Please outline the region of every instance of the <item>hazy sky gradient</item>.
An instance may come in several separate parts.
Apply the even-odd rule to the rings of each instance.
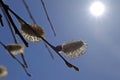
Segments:
[[[70,60],[68,61],[80,68],[80,72],[77,72],[73,69],[68,68],[64,63],[62,59],[51,49],[53,52],[55,59],[56,60],[52,60],[48,52],[44,46],[43,42],[35,43],[33,43],[29,42],[30,47],[26,48],[25,51],[25,56],[29,66],[28,71],[32,73],[32,77],[30,78],[26,75],[20,65],[13,59],[12,59],[4,49],[4,48],[0,46],[0,65],[5,65],[8,69],[9,73],[7,77],[2,80],[21,80],[19,79],[26,80],[120,80],[120,51],[119,53],[120,47],[119,37],[120,31],[120,11],[119,9],[120,5],[120,0],[102,0],[106,7],[106,11],[104,15],[98,18],[96,18],[90,14],[89,9],[89,7],[93,0],[44,0],[51,20],[52,20],[54,27],[56,31],[57,35],[55,38],[53,35],[51,29],[46,17],[42,6],[40,0],[26,0],[33,15],[36,20],[37,24],[41,25],[44,29],[46,33],[46,38],[51,44],[56,45],[72,40],[83,40],[87,42],[88,46],[86,54],[76,59]],[[22,2],[22,0],[2,0],[9,5],[9,7],[13,10],[26,21],[29,23],[33,23],[32,22]],[[4,28],[0,27],[0,41],[7,44],[9,43],[13,43],[14,42],[12,38],[11,37],[10,31],[6,22],[4,18],[5,27]],[[19,25],[14,17],[13,17],[15,21],[18,26],[20,29]],[[20,38],[18,42],[21,42]],[[1,14],[1,9],[0,12]]]

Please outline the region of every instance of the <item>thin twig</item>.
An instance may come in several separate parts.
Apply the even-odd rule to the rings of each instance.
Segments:
[[[11,55],[13,54],[8,51],[12,57],[20,63],[25,72],[28,76],[32,76],[31,75],[28,71],[27,73],[26,66],[27,65],[23,65],[14,55]]]
[[[23,61],[26,68],[28,68],[28,66],[23,53],[21,53],[21,57]]]
[[[56,47],[55,47],[52,45],[45,39],[41,36],[40,35],[38,36],[36,32],[30,27],[29,27],[33,33],[35,33],[36,36],[39,37],[48,45],[60,56],[69,68],[73,68],[72,67],[77,71],[79,71],[79,68],[73,65],[66,60],[63,56],[59,54],[59,51],[57,51]],[[26,23],[26,22],[24,23],[28,26],[31,26]],[[22,20],[21,18],[20,20]]]
[[[42,40],[54,50],[63,60],[69,68],[73,68],[72,67],[77,71],[79,71],[79,68],[73,65],[67,61],[64,57],[60,55],[58,51],[56,49],[56,47],[55,47],[48,42],[48,41],[43,38],[44,37],[39,36]]]
[[[33,17],[28,5],[27,4],[25,0],[22,0],[24,5],[25,5],[25,7],[30,17],[34,24],[36,24],[36,22],[34,18],[35,17]],[[52,53],[47,45],[47,44],[44,43],[45,46],[50,54],[51,58],[54,59],[54,57]]]
[[[6,45],[1,42],[0,43],[0,44],[9,52],[10,56],[14,59],[21,65],[25,72],[28,76],[31,76],[31,74],[27,72],[27,69],[26,71],[25,65],[22,64],[11,52],[7,50]]]
[[[2,15],[0,13],[0,23],[3,28],[4,26],[2,19]]]
[[[3,9],[3,12],[7,21],[12,34],[14,40],[17,45],[18,43],[14,33],[10,23],[8,18]],[[21,52],[20,56],[21,54],[21,57],[23,60],[25,66],[28,67],[25,59],[23,54]]]
[[[60,55],[58,51],[56,49],[56,47],[55,47],[48,42],[47,40],[40,36],[37,36],[37,33],[32,29],[30,28],[32,27],[28,27],[32,30],[31,31],[35,33],[37,37],[39,37],[48,45],[60,56],[69,68],[73,67],[76,71],[79,71],[79,68],[73,65],[67,61],[64,57]],[[14,14],[17,19],[20,20],[28,26],[29,26],[27,23],[16,14],[9,8],[8,8],[11,13]]]
[[[13,31],[11,24],[11,22],[8,17],[4,9],[2,7],[2,10],[8,23],[10,29],[14,40],[16,44],[18,44],[17,40]],[[27,67],[28,67],[24,57],[24,55],[20,54],[23,61],[26,66]]]
[[[5,4],[4,6],[4,4],[1,0],[0,5],[2,5],[2,10],[5,17],[8,23],[10,29],[15,42],[17,45],[17,40],[14,33],[11,25],[13,25],[13,27],[18,35],[19,35],[27,47],[28,45],[28,44],[24,39],[16,27],[10,15],[9,14],[8,9],[7,9]],[[32,76],[27,72],[28,71],[24,68],[27,67],[27,64],[25,60],[24,55],[21,54],[21,58],[23,59],[24,65],[11,53],[8,51],[12,57],[13,58],[21,65],[28,76]],[[0,45],[4,45],[2,46],[7,50],[6,46],[0,42],[2,44]]]
[[[23,37],[17,28],[12,19],[8,11],[9,7],[2,2],[2,0],[0,0],[0,4],[4,10],[6,14],[7,15],[9,20],[11,23],[11,24],[13,27],[15,31],[15,33],[19,35],[19,36],[22,40],[26,46],[27,47],[28,47],[28,43],[27,42]]]
[[[42,5],[44,10],[49,23],[53,32],[54,36],[56,36],[56,33],[53,25],[50,19],[48,14],[47,9],[43,0],[41,0]]]
[[[16,44],[17,42],[17,40],[14,34],[14,32],[11,25],[6,13],[5,12],[3,8],[2,9],[3,15],[4,15],[6,19],[10,30],[12,35],[15,42]]]
[[[54,61],[54,57],[48,45],[44,42],[44,44],[50,54],[51,57]]]
[[[28,5],[27,4],[25,0],[22,0],[24,5],[25,5],[25,7],[30,17],[34,24],[36,24],[36,22],[34,18],[33,17]]]

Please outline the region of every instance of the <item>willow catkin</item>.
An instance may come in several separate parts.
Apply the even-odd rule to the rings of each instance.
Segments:
[[[25,25],[27,24],[21,24],[21,31],[23,32],[21,32],[25,39],[26,39],[33,42],[37,42],[41,41],[40,35],[42,37],[46,36],[45,35],[45,33],[43,29],[41,29],[43,28],[36,24],[31,24]],[[28,25],[29,25],[29,26],[28,27]]]
[[[83,55],[85,53],[86,49],[87,46],[85,42],[81,40],[77,40],[75,41],[71,41],[63,44],[56,47],[58,51],[63,51],[65,55],[71,58],[78,57],[81,55]]]
[[[5,66],[0,66],[0,78],[6,77],[8,73],[8,72]]]
[[[25,48],[23,44],[9,44],[5,46],[7,47],[6,48],[11,54],[15,55],[19,54],[24,53],[24,48]]]

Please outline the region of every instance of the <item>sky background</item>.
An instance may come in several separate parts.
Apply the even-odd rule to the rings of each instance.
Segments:
[[[45,15],[44,10],[41,4],[40,0],[26,0],[27,4],[28,4],[33,16],[38,24],[42,26],[45,31],[46,35],[46,39],[52,44],[56,46],[57,45],[68,41],[75,40],[84,40],[88,45],[87,51],[84,55],[72,60],[68,58],[68,61],[75,65],[79,67],[80,71],[78,72],[77,72],[73,69],[68,68],[60,57],[51,49],[53,53],[55,59],[53,60],[50,56],[42,41],[38,43],[33,43],[29,42],[29,47],[25,49],[25,54],[26,60],[29,66],[28,70],[32,75],[31,79],[25,74],[21,66],[12,58],[9,55],[1,45],[0,48],[0,65],[2,65],[6,66],[8,70],[8,74],[6,78],[0,79],[1,80],[21,80],[19,79],[26,80],[120,80],[120,44],[119,40],[120,40],[119,36],[120,32],[120,9],[119,11],[120,4],[120,0],[101,0],[105,5],[106,6],[106,10],[103,16],[97,18],[91,15],[89,11],[90,4],[96,0],[44,0],[45,3],[48,11],[48,13],[56,31],[57,35],[58,36],[54,37],[49,24]],[[22,2],[22,0],[2,0],[7,4],[8,4],[10,8],[16,12],[22,18],[29,23],[32,23],[32,20],[30,19],[28,14]],[[6,22],[4,18],[3,18],[5,26],[4,28],[0,27],[0,41],[6,44],[13,43],[14,41],[11,36],[10,31]],[[19,25],[14,16],[13,17],[14,20],[18,26],[18,29],[20,25]],[[20,43],[22,42],[18,36],[17,36]],[[1,9],[0,12],[1,14]]]

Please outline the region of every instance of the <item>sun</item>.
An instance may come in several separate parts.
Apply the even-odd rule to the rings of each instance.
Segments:
[[[91,14],[94,16],[98,17],[103,15],[105,11],[105,6],[102,2],[98,1],[93,2],[90,6],[90,10],[89,8]]]

